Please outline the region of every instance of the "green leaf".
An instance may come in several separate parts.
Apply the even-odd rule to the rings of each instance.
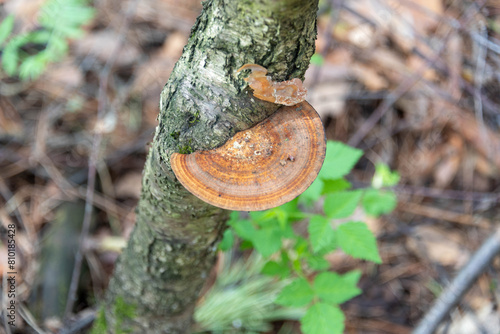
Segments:
[[[268,214],[279,222],[281,227],[284,229],[287,224],[303,217],[303,213],[298,209],[298,198],[288,202],[280,206],[267,210]]]
[[[356,258],[368,260],[376,263],[380,263],[382,262],[377,249],[376,240],[372,233],[363,222],[349,222],[339,226],[337,229],[337,238],[340,248],[346,253]]]
[[[306,205],[311,205],[319,199],[322,193],[324,181],[318,177],[315,180],[299,197],[299,203],[302,203]]]
[[[45,30],[39,30],[31,32],[25,37],[28,39],[30,43],[39,44],[47,44],[50,40],[52,36],[52,35],[49,31]]]
[[[335,304],[340,304],[360,294],[361,290],[356,285],[358,280],[354,280],[355,276],[351,275],[344,275],[342,276],[332,272],[324,272],[317,275],[314,281],[314,291],[322,301]],[[359,280],[359,273],[356,274]]]
[[[299,307],[304,306],[310,303],[314,297],[314,293],[309,283],[306,279],[302,278],[297,278],[288,285],[284,287],[276,299],[276,303],[283,306],[292,307]]]
[[[247,240],[242,240],[240,244],[240,250],[249,250],[254,249],[253,243],[251,241]]]
[[[0,24],[0,45],[4,43],[4,41],[8,38],[12,31],[14,26],[14,16],[12,15],[8,15]]]
[[[7,43],[2,52],[2,66],[7,74],[10,76],[12,76],[16,74],[18,68],[18,64],[20,60],[19,53],[19,49],[25,44],[29,42],[28,36],[25,34],[21,35],[18,35],[10,39],[11,40]]]
[[[310,63],[317,66],[322,66],[324,62],[324,59],[322,55],[317,53],[313,54],[310,60]]]
[[[12,76],[16,73],[17,69],[19,56],[18,55],[18,49],[14,47],[10,42],[4,49],[2,53],[2,66],[5,71],[7,75]]]
[[[297,236],[295,240],[295,242],[294,249],[298,257],[300,257],[304,254],[308,254],[309,250],[309,244],[305,238],[298,236]]]
[[[261,226],[265,226],[265,222],[266,224],[267,222],[275,219],[274,214],[271,210],[267,210],[263,211],[255,211],[249,212],[249,215],[252,220],[256,223]]]
[[[32,79],[36,79],[42,74],[45,69],[47,65],[47,61],[45,56],[43,52],[41,52],[35,55],[27,57],[21,62],[19,69],[19,75],[22,80]]]
[[[95,10],[87,5],[87,1],[77,0],[67,0],[63,1],[57,0],[49,0],[42,5],[39,21],[42,26],[47,29],[52,30],[67,37],[74,38],[80,37],[82,33],[81,26],[89,22],[94,17]]]
[[[391,191],[386,191],[374,189],[368,189],[364,195],[362,201],[362,205],[365,212],[369,215],[377,217],[383,214],[389,213],[393,211],[397,204],[397,198],[395,194]]]
[[[328,219],[324,217],[319,215],[315,215],[310,219],[308,227],[309,237],[313,251],[317,252],[324,248],[330,248],[334,247],[335,236],[335,232],[332,228]]]
[[[251,240],[254,245],[256,251],[258,251],[262,256],[267,257],[271,255],[277,251],[281,248],[281,233],[277,230],[273,228],[264,228],[260,230],[257,230]]]
[[[281,231],[277,223],[271,224],[260,229],[256,229],[253,223],[248,220],[241,220],[237,221],[232,218],[229,225],[233,227],[234,231],[241,239],[249,241],[253,244],[255,250],[265,257],[270,256],[281,248],[281,236],[287,231]]]
[[[319,175],[322,179],[338,179],[348,174],[357,162],[363,153],[361,150],[350,147],[340,142],[328,141],[325,160]]]
[[[248,240],[252,241],[254,238],[257,232],[251,221],[247,220],[240,220],[242,221],[237,221],[229,222],[231,227],[233,227],[234,231],[240,238],[244,240]]]
[[[268,261],[264,266],[261,272],[266,275],[274,276],[278,276],[283,279],[284,278],[288,277],[290,275],[291,271],[289,267],[281,263],[279,263],[275,261]]]
[[[320,255],[312,255],[308,257],[307,258],[307,263],[312,270],[320,271],[328,269],[330,267],[330,263]]]
[[[395,170],[393,173],[387,165],[382,163],[375,164],[375,172],[374,176],[372,180],[372,187],[378,189],[384,187],[388,187],[396,185],[400,179],[400,175]]]
[[[219,244],[219,249],[223,251],[227,251],[227,250],[231,249],[234,243],[234,236],[232,230],[229,228],[224,231],[223,237],[220,243]]]
[[[342,334],[344,330],[344,326],[345,317],[342,311],[337,307],[322,303],[317,303],[308,309],[308,310],[301,320],[301,329],[304,334]]]
[[[240,213],[237,211],[233,211],[230,213],[230,217],[227,223],[227,224],[231,226],[235,223],[237,223],[240,219]]]
[[[342,178],[333,180],[327,179],[323,180],[324,184],[323,190],[322,194],[327,194],[336,192],[346,190],[351,188],[351,183]]]
[[[343,279],[347,282],[349,282],[353,285],[357,285],[361,277],[361,273],[362,274],[360,270],[354,270],[349,272],[348,272],[343,275],[341,275]]]
[[[355,190],[353,191],[342,191],[327,195],[324,204],[324,211],[326,215],[330,218],[343,218],[351,216],[356,208],[360,200],[363,193],[361,190]]]

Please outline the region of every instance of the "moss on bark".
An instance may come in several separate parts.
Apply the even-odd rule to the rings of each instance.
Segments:
[[[204,203],[186,191],[178,182],[170,167],[170,156],[173,152],[206,150],[220,146],[237,132],[253,126],[273,113],[280,106],[253,98],[251,91],[236,71],[244,63],[257,63],[267,68],[275,80],[284,80],[295,77],[302,78],[313,53],[316,34],[317,0],[306,1],[298,0],[214,0],[205,2],[182,55],[161,94],[159,122],[144,170],[142,194],[137,209],[136,225],[127,247],[119,259],[106,296],[106,324],[112,329],[118,318],[114,311],[117,299],[135,305],[135,317],[126,322],[127,327],[138,333],[188,333],[192,320],[192,315],[198,294],[214,263],[218,244],[225,227],[229,212]]]

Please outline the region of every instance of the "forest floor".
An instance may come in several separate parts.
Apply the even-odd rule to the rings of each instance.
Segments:
[[[500,2],[493,0],[468,1],[442,0],[321,0],[318,22],[317,56],[306,74],[309,101],[322,117],[328,137],[362,149],[365,155],[348,178],[356,185],[368,185],[374,170],[374,162],[384,162],[401,175],[400,184],[394,188],[399,204],[393,213],[367,222],[376,234],[383,262],[378,266],[337,254],[329,258],[332,268],[340,272],[361,268],[364,274],[359,284],[364,293],[343,305],[346,316],[346,333],[410,333],[438,295],[500,224]],[[78,247],[87,191],[89,162],[94,154],[97,185],[92,195],[95,209],[89,232],[84,235],[84,263],[75,306],[79,319],[92,312],[97,296],[102,296],[121,248],[125,243],[134,223],[134,210],[140,192],[142,168],[155,129],[160,92],[183,48],[202,5],[198,1],[152,0],[95,0],[96,14],[83,37],[71,42],[68,56],[49,67],[37,80],[21,81],[0,73],[0,219],[3,229],[16,223],[17,263],[17,299],[21,306],[18,332],[56,333],[62,326],[60,319],[34,320],[45,314],[62,314],[65,304],[60,299],[66,294],[74,265],[73,251]],[[496,258],[452,311],[441,333],[500,333],[500,260]],[[35,30],[41,1],[23,0],[0,0],[0,15],[15,14],[17,31]],[[3,233],[0,248],[0,270],[5,288],[7,249]],[[46,293],[61,288],[55,301]],[[107,114],[97,122],[98,110]],[[290,333],[299,332],[293,322]]]

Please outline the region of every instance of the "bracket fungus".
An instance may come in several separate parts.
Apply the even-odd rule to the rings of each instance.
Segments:
[[[288,106],[292,106],[304,101],[308,92],[300,79],[296,78],[287,81],[279,82],[273,81],[270,76],[267,76],[267,69],[258,64],[245,64],[236,71],[251,70],[251,72],[245,80],[253,90],[253,93],[256,98],[267,101]]]
[[[239,132],[219,148],[187,154],[174,153],[171,157],[171,166],[177,178],[186,189],[199,198],[215,206],[230,210],[245,211],[258,211],[278,206],[292,200],[308,188],[318,175],[324,160],[326,148],[326,141],[322,122],[316,111],[306,101],[296,105],[282,107],[271,116],[250,129]]]

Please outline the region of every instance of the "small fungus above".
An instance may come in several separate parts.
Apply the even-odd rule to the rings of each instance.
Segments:
[[[253,90],[253,93],[256,98],[267,101],[288,106],[292,106],[304,101],[306,97],[307,91],[300,79],[296,78],[288,81],[278,82],[272,80],[270,76],[267,76],[267,69],[257,64],[246,64],[237,70],[237,72],[245,70],[251,70],[251,72],[245,80]]]
[[[239,132],[219,148],[187,154],[174,153],[171,157],[171,166],[177,178],[186,189],[202,200],[215,206],[230,210],[245,211],[258,211],[278,206],[292,200],[308,188],[318,175],[325,157],[326,143],[322,122],[315,110],[306,101],[292,107],[282,107],[270,117],[250,129]]]

